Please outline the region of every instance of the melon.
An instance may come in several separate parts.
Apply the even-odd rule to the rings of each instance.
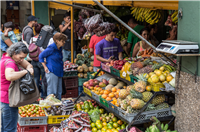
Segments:
[[[116,79],[115,78],[111,78],[109,81],[109,84],[112,84],[113,86],[117,84],[118,83]]]
[[[84,70],[82,66],[79,66],[77,69],[79,73],[83,72],[83,70]]]
[[[123,88],[123,86],[126,86],[124,82],[120,82],[116,85],[119,86],[121,88]]]
[[[83,73],[78,73],[78,77],[81,78],[83,78],[84,77]]]
[[[83,69],[84,68],[88,68],[86,64],[82,64]]]
[[[93,72],[93,67],[89,67],[89,72]]]
[[[111,92],[111,90],[114,86],[110,84],[106,86],[105,89],[106,90],[110,90]]]
[[[87,73],[85,73],[84,76],[84,78],[87,78]]]

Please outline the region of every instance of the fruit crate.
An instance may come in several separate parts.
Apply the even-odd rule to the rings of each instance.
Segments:
[[[64,82],[66,90],[67,89],[74,87],[78,87],[78,77],[63,77]]]
[[[97,93],[91,92],[92,96],[96,101],[100,102],[100,98],[99,95],[95,94]]]
[[[63,97],[61,98],[74,98],[78,97],[78,87],[72,87],[74,88],[70,88],[66,89],[66,94],[61,96]]]
[[[101,63],[101,68],[106,71],[110,73],[111,73],[111,71],[110,66],[106,65],[106,63]]]
[[[88,95],[92,97],[91,91],[85,87],[83,87],[84,92]]]
[[[101,104],[102,104],[108,108],[109,108],[109,106],[108,101],[107,101],[100,96],[99,99]]]
[[[150,118],[153,116],[157,117],[156,118],[169,116],[173,115],[172,114],[170,106],[169,108],[158,110],[146,111],[141,113],[135,121],[139,121],[151,119]],[[138,113],[131,114],[125,113],[127,112],[118,107],[119,115],[123,117],[128,121],[131,122],[133,119]]]
[[[24,126],[20,126],[18,123],[17,126],[17,132],[47,132],[47,124],[45,125],[38,125]]]
[[[112,74],[113,74],[119,77],[120,77],[120,70],[118,70],[112,67],[112,66],[110,67],[111,73]]]
[[[83,83],[89,80],[87,79],[89,78],[78,78],[78,86],[83,86]]]
[[[67,117],[68,119],[70,115],[53,115],[55,116],[48,115],[45,111],[45,115],[46,114],[48,118],[47,123],[50,124],[60,124],[62,121],[67,119]]]
[[[87,72],[88,80],[91,79],[95,78],[94,77],[94,76],[91,75],[95,72]]]
[[[132,75],[128,75],[130,76],[130,81],[134,83],[137,82],[138,78]]]
[[[111,103],[111,101],[108,102],[109,108],[110,110],[116,114],[119,114],[118,107]]]
[[[64,71],[64,73],[63,77],[71,77],[78,76],[78,71],[76,70],[74,71]]]
[[[49,132],[49,130],[53,127],[58,127],[58,128],[62,125],[58,124],[48,124],[47,127],[47,132]]]
[[[48,117],[47,116],[35,117],[21,117],[19,114],[18,116],[18,122],[20,126],[24,126],[39,125],[47,125],[47,119]]]

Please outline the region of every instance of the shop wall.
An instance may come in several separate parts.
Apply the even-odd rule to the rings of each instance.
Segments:
[[[38,23],[41,23],[45,25],[49,25],[49,14],[48,1],[34,1],[35,12],[35,16],[38,17],[39,17]]]
[[[200,10],[200,1],[179,1],[179,9],[182,8],[183,10],[183,16],[181,20],[179,18],[178,23],[178,39],[181,40],[191,41],[198,42],[200,47]],[[198,67],[200,67],[200,57],[198,58],[198,62],[196,60],[196,57],[182,57],[182,65],[194,73],[195,73],[197,65],[197,63],[198,63]],[[181,70],[187,72],[186,70],[182,68]],[[200,70],[198,70],[198,75],[200,75]]]
[[[31,1],[19,1],[19,9],[20,7],[19,12],[19,18],[20,26],[22,29],[28,24],[27,17],[31,15]]]

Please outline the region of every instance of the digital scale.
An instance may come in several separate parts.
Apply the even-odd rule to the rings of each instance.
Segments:
[[[163,52],[171,54],[197,54],[199,53],[199,49],[198,42],[183,41],[181,40],[163,40],[163,42],[158,45],[156,49],[157,52]]]

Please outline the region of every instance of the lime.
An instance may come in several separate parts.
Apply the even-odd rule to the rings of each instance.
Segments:
[[[97,129],[100,129],[98,130],[102,129],[103,125],[102,127],[102,124],[97,124]]]
[[[99,132],[103,132],[100,130],[96,131]]]
[[[116,128],[118,127],[118,123],[113,123],[113,127]]]
[[[97,132],[97,128],[95,126],[93,129],[92,127],[92,132]]]
[[[92,128],[96,126],[95,123],[91,123],[91,126]]]
[[[125,124],[122,124],[121,127],[121,129],[125,129],[126,128]]]
[[[99,120],[97,120],[96,123],[101,123],[101,121]]]
[[[114,130],[111,132],[118,132],[118,130]]]
[[[115,116],[112,120],[113,122],[117,122],[117,118]]]
[[[107,126],[107,123],[105,122],[102,123],[103,126]]]
[[[120,126],[115,129],[117,130],[121,130]]]
[[[104,116],[102,119],[102,122],[106,122],[106,118]]]
[[[113,128],[112,125],[108,125],[108,127],[107,125],[108,129],[112,129]]]
[[[107,127],[104,127],[100,130],[102,131],[106,131],[107,129]]]

